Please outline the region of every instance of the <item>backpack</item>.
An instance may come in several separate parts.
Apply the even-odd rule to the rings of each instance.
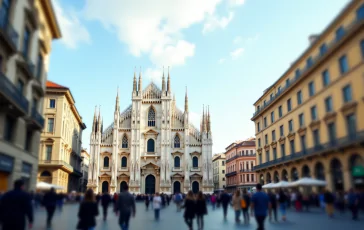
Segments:
[[[245,199],[241,199],[241,208],[244,208],[242,209],[247,208],[247,205]]]
[[[178,202],[182,201],[182,197],[181,194],[177,194],[175,198],[176,202]]]

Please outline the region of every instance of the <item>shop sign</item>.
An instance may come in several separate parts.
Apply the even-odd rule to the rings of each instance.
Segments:
[[[360,166],[354,166],[352,169],[352,176],[357,177],[364,177],[364,166],[358,165]]]
[[[31,174],[32,169],[32,165],[28,163],[24,162],[22,164],[22,173],[29,175]]]
[[[14,162],[14,158],[11,157],[0,153],[0,171],[11,172],[13,169]]]

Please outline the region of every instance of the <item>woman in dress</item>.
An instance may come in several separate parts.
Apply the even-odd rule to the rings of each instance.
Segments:
[[[99,215],[98,207],[95,196],[92,189],[90,189],[86,191],[84,199],[81,203],[80,206],[78,214],[79,220],[77,227],[78,230],[94,230],[96,225],[96,222],[95,217]]]
[[[240,192],[240,190],[236,190],[235,194],[233,196],[232,201],[232,205],[234,209],[235,213],[235,220],[238,224],[240,221],[240,216],[242,208],[241,202],[242,204],[242,198]]]

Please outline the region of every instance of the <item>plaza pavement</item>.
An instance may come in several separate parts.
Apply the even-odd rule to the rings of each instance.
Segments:
[[[316,209],[308,213],[297,213],[293,211],[288,212],[288,222],[270,223],[266,220],[266,230],[276,230],[280,229],[285,230],[354,230],[364,229],[364,214],[361,213],[359,221],[352,221],[349,214],[336,214],[335,219],[329,219],[323,212]],[[159,222],[154,221],[154,214],[152,210],[146,211],[143,203],[137,203],[137,212],[136,217],[131,220],[130,226],[130,230],[186,230],[188,229],[183,220],[183,211],[178,213],[176,211],[175,205],[171,204],[172,205],[162,210]],[[209,207],[208,214],[205,218],[205,226],[204,230],[227,230],[244,229],[251,230],[256,229],[256,224],[253,219],[250,225],[246,225],[242,224],[238,225],[234,223],[234,214],[232,208],[229,209],[227,221],[223,221],[222,208],[213,210]],[[76,229],[78,218],[77,219],[78,204],[66,204],[62,213],[57,210],[53,222],[52,230],[72,230]],[[102,209],[100,206],[99,210],[100,214],[97,218],[97,225],[96,230],[119,230],[118,221],[110,206],[108,219],[105,223],[102,219]],[[34,230],[45,230],[45,210],[42,208],[35,211],[35,217]],[[194,220],[194,229],[197,229],[196,222]]]

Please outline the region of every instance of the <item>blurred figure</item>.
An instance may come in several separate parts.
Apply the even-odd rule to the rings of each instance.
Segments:
[[[216,194],[212,194],[211,199],[210,197],[210,201],[212,205],[213,210],[215,210],[216,206],[217,199]]]
[[[101,203],[103,210],[103,219],[105,222],[107,218],[108,208],[111,201],[111,199],[110,195],[106,192],[105,191],[101,197]]]
[[[147,210],[148,212],[150,201],[149,195],[147,194],[144,199],[145,199],[146,212]]]
[[[224,190],[220,197],[221,201],[221,202],[223,209],[224,220],[226,220],[227,216],[227,209],[231,199],[230,195],[228,194],[226,190]]]
[[[282,220],[285,221],[286,221],[286,214],[287,204],[289,201],[289,199],[282,189],[281,189],[279,193],[279,197],[278,199],[280,211],[282,216]]]
[[[63,209],[64,195],[63,193],[59,193],[57,196],[57,205],[59,210],[62,211]]]
[[[195,216],[196,204],[194,199],[194,195],[192,191],[189,191],[186,197],[183,207],[185,209],[184,214],[184,218],[189,230],[192,230],[193,228],[193,220]]]
[[[117,202],[115,206],[115,213],[117,216],[120,212],[119,219],[119,224],[122,230],[128,230],[130,217],[135,217],[136,212],[136,208],[134,196],[130,194],[128,190],[129,188],[127,184],[123,184],[122,191],[119,196]]]
[[[160,195],[158,194],[160,193],[156,193],[153,199],[153,205],[155,220],[159,221],[157,220],[159,220],[161,205],[162,207],[162,199]]]
[[[268,209],[270,209],[270,203],[268,195],[264,192],[262,190],[262,186],[261,184],[257,184],[256,189],[256,193],[252,196],[251,209],[252,215],[254,215],[256,219],[258,227],[257,230],[264,230],[264,222],[268,213]]]
[[[272,215],[274,216],[274,220],[277,222],[278,221],[277,216],[277,198],[275,194],[273,192],[269,191],[268,194],[271,206],[271,209],[269,211],[269,221],[272,221]]]
[[[207,205],[206,200],[202,192],[200,190],[197,196],[196,207],[196,212],[197,220],[198,230],[202,230],[204,226],[204,215],[207,215]]]
[[[240,217],[242,206],[241,208],[242,199],[240,195],[240,190],[236,190],[232,198],[232,205],[235,212],[235,222],[238,223],[240,222]]]
[[[334,206],[335,198],[333,194],[328,190],[326,190],[324,194],[324,199],[326,210],[327,213],[330,218],[333,218],[334,214]]]
[[[243,213],[244,223],[247,224],[248,224],[250,220],[248,210],[249,207],[251,202],[250,199],[250,195],[248,194],[246,189],[243,190],[243,195],[241,205]]]
[[[99,203],[101,199],[101,195],[99,192],[96,196],[96,201],[99,205]]]
[[[78,230],[94,230],[96,225],[96,222],[95,217],[99,215],[98,207],[94,193],[92,189],[90,189],[86,191],[84,199],[81,203],[80,206],[78,214],[79,220],[77,227]]]
[[[177,209],[177,212],[180,212],[181,210],[181,204],[183,200],[182,194],[179,192],[177,192],[175,196],[175,201]]]
[[[33,212],[30,195],[23,191],[24,189],[24,183],[21,179],[14,182],[14,190],[8,192],[2,195],[1,199],[0,208],[0,221],[2,224],[2,230],[26,230],[26,218],[28,218],[28,229],[31,229],[33,224]]]
[[[352,189],[350,189],[348,196],[348,206],[352,213],[352,219],[354,220],[358,220],[359,202],[359,198],[360,200],[359,194],[358,194]]]
[[[49,192],[45,193],[44,197],[43,198],[43,205],[46,209],[47,214],[47,218],[46,222],[47,228],[50,228],[54,213],[56,208],[57,200],[57,195],[54,188],[51,188]]]

